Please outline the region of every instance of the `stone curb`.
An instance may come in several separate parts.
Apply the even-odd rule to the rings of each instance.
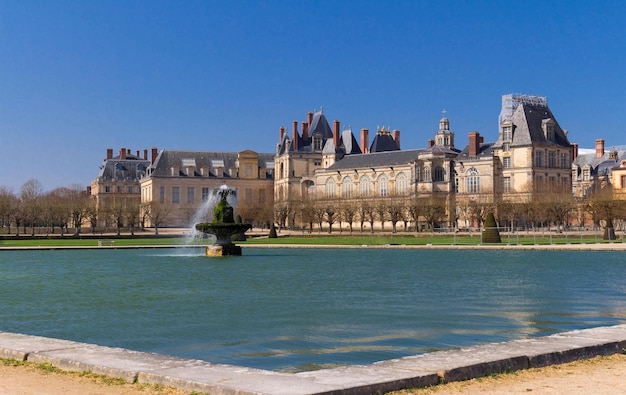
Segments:
[[[366,365],[356,365],[292,374],[186,359],[164,355],[95,345],[65,340],[4,332],[0,332],[0,357],[40,363],[49,363],[63,370],[88,371],[139,383],[168,385],[191,391],[208,392],[214,395],[230,394],[245,395],[292,395],[337,394],[354,395],[378,393],[395,390],[426,386],[487,376],[493,374],[564,363],[599,356],[605,356],[623,352],[626,347],[626,324],[567,332],[538,338],[516,340],[503,343],[494,343],[417,355]]]

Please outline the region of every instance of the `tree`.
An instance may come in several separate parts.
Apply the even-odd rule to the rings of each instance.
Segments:
[[[423,215],[426,222],[431,230],[434,231],[435,227],[441,220],[445,218],[446,210],[445,203],[445,199],[439,199],[434,196],[430,196],[430,197],[422,199],[423,205]]]
[[[621,212],[623,208],[623,202],[615,198],[612,189],[609,187],[596,189],[591,196],[589,203],[589,209],[592,214],[593,218],[599,222],[604,220],[604,234],[603,238],[606,240],[615,240],[615,232],[613,222],[615,219],[621,216]]]
[[[349,231],[351,235],[353,231],[353,223],[357,214],[357,207],[353,201],[349,200],[344,202],[340,207],[341,217],[340,217],[342,221],[347,222],[349,226]]]
[[[12,211],[17,210],[17,198],[11,190],[4,186],[0,186],[0,227],[7,227],[7,234],[11,234],[11,229]]]
[[[414,222],[415,228],[416,233],[419,233],[420,229],[419,228],[419,220],[423,213],[423,208],[422,201],[414,194],[407,202],[406,208],[408,213],[408,217]]]
[[[340,217],[339,212],[332,201],[331,202],[327,202],[324,209],[324,218],[327,223],[328,223],[329,227],[329,233],[332,233],[332,228],[333,224],[337,222],[337,221]]]
[[[40,199],[43,193],[43,188],[41,183],[35,179],[31,179],[23,184],[20,190],[20,198],[24,206],[24,213],[25,219],[24,226],[26,226],[26,221],[31,227],[31,236],[34,236],[35,230],[35,226],[40,224],[42,212],[42,207]]]
[[[155,229],[155,235],[158,235],[158,228],[164,221],[170,213],[170,208],[158,202],[154,201],[150,203],[149,214],[150,221],[152,225]]]
[[[392,224],[392,232],[395,233],[397,232],[397,222],[403,220],[405,208],[403,203],[397,199],[392,199],[386,206],[388,215],[389,213],[389,218]]]

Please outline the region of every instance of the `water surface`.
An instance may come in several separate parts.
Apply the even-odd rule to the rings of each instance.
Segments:
[[[174,249],[11,251],[0,251],[0,330],[58,338],[266,369],[293,371],[345,364],[362,364],[453,347],[547,335],[569,330],[622,323],[626,314],[626,269],[623,252],[529,251],[318,249],[247,249],[242,257],[206,258],[199,249]]]

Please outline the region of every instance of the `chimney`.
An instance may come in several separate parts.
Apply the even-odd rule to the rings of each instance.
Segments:
[[[400,131],[398,130],[393,130],[392,135],[392,137],[399,149],[400,149]]]
[[[480,135],[482,136],[479,136],[479,144],[483,144],[484,142],[484,136]]]
[[[427,142],[427,144],[428,148],[432,147],[436,144],[435,143],[434,139],[429,139]]]
[[[335,148],[335,149],[339,148],[340,128],[340,123],[338,120],[334,120],[333,123],[333,141]]]
[[[140,150],[137,150],[136,152],[136,156],[139,160],[140,156]]]
[[[299,138],[298,131],[298,121],[293,121],[293,129],[292,142],[294,151],[298,151],[299,147],[298,146],[298,136]]]
[[[303,141],[307,141],[309,137],[308,135],[309,125],[311,125],[307,122],[303,122],[302,125],[303,130],[302,135],[302,137]]]
[[[106,151],[106,159],[108,160],[113,158],[113,149],[111,148],[107,148]]]
[[[132,149],[128,148],[127,149],[126,155],[129,156],[131,155],[131,150]]]
[[[285,133],[285,129],[282,125],[280,128],[279,138],[281,139],[279,141],[282,143]]]
[[[313,116],[313,112],[308,112],[307,117],[307,121],[310,126],[312,123]]]
[[[144,149],[143,159],[146,160],[148,159],[148,150],[146,149]]]
[[[579,147],[577,143],[572,143],[573,151],[573,160],[575,160],[577,158],[578,154],[578,149]]]
[[[157,147],[152,147],[151,150],[151,164],[152,166],[155,162],[158,154],[158,150]]]
[[[121,148],[119,153],[120,159],[124,160],[125,158],[126,160],[126,150],[125,148]]]
[[[360,139],[361,153],[366,154],[368,150],[369,143],[368,134],[368,129],[363,129],[361,130]]]
[[[597,139],[596,142],[596,158],[602,158],[605,152],[604,149],[604,140],[602,139]]]
[[[470,132],[469,135],[469,154],[468,152],[469,157],[474,157],[478,156],[480,149],[480,145],[481,137],[478,132]]]

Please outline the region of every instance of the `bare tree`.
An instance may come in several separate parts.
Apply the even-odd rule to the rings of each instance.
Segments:
[[[151,202],[149,210],[149,216],[151,224],[155,229],[155,235],[159,235],[158,230],[169,214],[170,212],[170,208],[158,202]]]
[[[26,226],[26,221],[28,222],[31,228],[31,236],[34,236],[36,226],[40,224],[42,212],[42,207],[40,199],[43,193],[43,188],[41,183],[35,179],[31,179],[23,184],[20,190],[20,198],[24,206],[25,221],[23,226]]]
[[[12,217],[11,215],[13,210],[17,209],[17,198],[13,192],[8,188],[0,185],[0,227],[7,227],[7,234],[11,234],[11,229]]]
[[[397,222],[403,220],[405,208],[403,202],[396,198],[392,198],[386,206],[388,215],[390,220],[392,224],[392,232],[395,233],[397,232]]]
[[[332,233],[333,224],[337,222],[340,217],[340,213],[336,205],[336,201],[330,201],[325,205],[324,212],[324,220],[328,223],[329,227],[329,233]]]
[[[353,200],[347,200],[342,204],[340,209],[341,213],[341,220],[348,223],[350,235],[353,231],[353,223],[357,214],[357,207]]]

